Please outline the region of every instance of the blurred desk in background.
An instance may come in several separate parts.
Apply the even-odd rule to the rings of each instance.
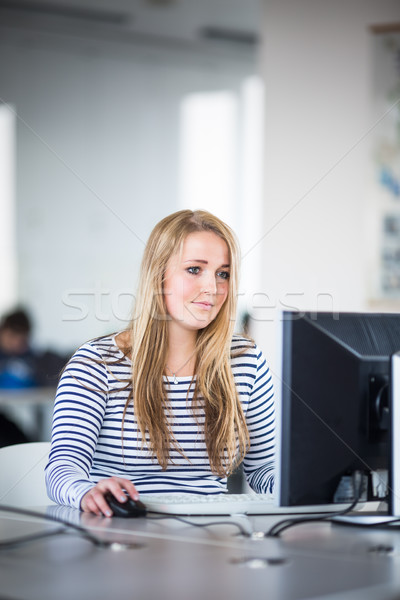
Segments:
[[[51,434],[51,422],[55,395],[56,391],[56,387],[35,387],[31,388],[11,389],[0,389],[0,411],[8,416],[20,425],[30,438],[36,441],[49,441]]]

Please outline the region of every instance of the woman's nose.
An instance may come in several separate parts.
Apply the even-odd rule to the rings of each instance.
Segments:
[[[215,276],[212,274],[206,274],[204,279],[202,283],[202,291],[211,294],[215,294],[217,290],[217,284]]]

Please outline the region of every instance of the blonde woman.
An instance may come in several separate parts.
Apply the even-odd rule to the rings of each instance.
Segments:
[[[46,475],[49,497],[57,502],[99,515],[111,516],[112,512],[104,497],[109,491],[121,502],[129,495],[135,501],[140,493],[182,493],[219,494],[227,491],[227,477],[242,460],[247,482],[257,492],[272,493],[274,480],[274,409],[271,377],[261,352],[252,341],[233,333],[237,294],[239,255],[235,236],[227,225],[208,212],[183,210],[164,218],[152,231],[143,256],[136,306],[129,330],[86,343],[74,354],[60,378],[54,409],[52,443]]]

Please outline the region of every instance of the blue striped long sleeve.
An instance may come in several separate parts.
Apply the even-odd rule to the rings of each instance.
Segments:
[[[165,376],[164,381],[171,409],[170,415],[172,431],[185,457],[172,448],[168,467],[164,472],[143,444],[131,404],[127,410],[123,432],[121,428],[123,411],[130,391],[131,364],[129,358],[124,356],[115,343],[115,337],[109,336],[83,345],[72,357],[59,382],[54,407],[51,450],[46,471],[46,479],[49,497],[58,503],[79,508],[82,496],[101,479],[115,475],[132,480],[140,493],[163,493],[180,492],[216,494],[226,491],[227,480],[211,472],[202,429],[204,414],[194,414],[188,407],[193,396],[194,385],[189,377],[177,377],[177,384]],[[246,346],[241,354],[232,358],[232,368],[250,435],[250,447],[244,462],[244,470],[249,483],[255,491],[272,491],[273,484],[274,432],[274,411],[271,378],[262,353],[236,335],[232,343],[233,355],[238,348]]]
[[[244,471],[247,481],[252,489],[260,493],[273,493],[275,469],[275,414],[273,388],[271,373],[261,352],[257,350],[255,372],[251,375],[254,379],[250,392],[246,398],[247,405],[246,420],[250,438],[250,446],[243,463]],[[241,365],[246,360],[247,354],[240,356]]]

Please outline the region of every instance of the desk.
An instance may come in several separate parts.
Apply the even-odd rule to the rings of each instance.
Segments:
[[[20,409],[28,409],[33,422],[32,433],[38,441],[49,441],[51,432],[51,420],[53,409],[56,388],[52,387],[40,387],[36,388],[8,389],[0,389],[0,408],[5,408],[7,413],[18,418]]]
[[[207,530],[191,527],[171,520],[155,521],[146,518],[127,520],[115,518],[109,519],[82,514],[76,511],[55,506],[47,509],[86,526],[99,537],[133,545],[130,549],[118,551],[94,547],[91,543],[75,534],[47,538],[0,552],[0,598],[22,598],[26,600],[112,600],[209,600],[290,600],[324,598],[339,600],[393,600],[400,597],[400,531],[371,530],[320,523],[312,523],[287,530],[281,537],[255,540],[237,536],[234,526],[216,526]],[[3,539],[59,526],[2,512],[0,516],[0,534]],[[242,517],[254,530],[267,530],[279,518],[275,517]],[[197,517],[196,522],[210,522],[213,518]]]

